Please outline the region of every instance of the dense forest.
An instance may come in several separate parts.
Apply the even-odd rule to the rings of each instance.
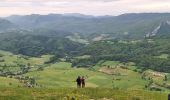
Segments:
[[[15,32],[1,33],[0,42],[0,49],[12,52],[16,54],[22,54],[28,56],[40,56],[46,54],[51,54],[56,56],[52,57],[50,62],[55,62],[59,60],[59,58],[66,58],[67,56],[67,61],[72,63],[72,66],[83,67],[89,67],[95,65],[100,61],[103,60],[111,60],[125,62],[123,63],[129,62],[133,62],[139,67],[143,70],[148,69],[152,69],[158,71],[166,72],[170,72],[170,57],[169,59],[170,51],[170,43],[169,45],[170,40],[168,36],[160,36],[138,40],[117,40],[119,39],[111,40],[94,41],[87,44],[83,44],[69,40],[70,39],[64,37],[71,34],[66,32],[65,33],[61,32],[54,31],[47,35],[43,34],[44,31],[39,31],[35,30],[36,34],[27,33],[28,31],[19,32]],[[75,57],[79,56],[83,56],[84,55],[88,55],[90,56],[82,59],[76,59]],[[163,55],[169,55],[165,58],[161,58],[160,56]],[[59,33],[63,33],[62,35]]]
[[[119,41],[115,40],[111,41],[106,40],[106,41],[95,42],[82,48],[80,51],[80,55],[90,55],[90,57],[85,59],[75,60],[72,63],[78,66],[85,66],[85,65],[89,66],[94,65],[101,60],[111,60],[125,62],[135,62],[137,66],[138,66],[143,70],[147,69],[151,69],[164,72],[170,72],[170,60],[169,56],[170,52],[170,47],[169,42],[170,42],[169,38],[154,38],[150,39],[146,39],[135,41],[128,40],[126,41]],[[163,54],[168,56],[166,57],[161,57]]]
[[[62,57],[72,52],[70,51],[75,51],[81,44],[72,41],[66,38],[64,38],[64,34],[67,34],[67,32],[62,32],[62,36],[61,37],[61,32],[51,31],[47,31],[51,33],[47,35],[46,35],[42,33],[42,29],[41,31],[34,31],[33,33],[37,33],[35,34],[31,34],[32,32],[26,31],[18,31],[14,32],[2,33],[0,35],[0,49],[12,52],[16,54],[21,54],[29,56],[40,56],[44,54],[49,54],[62,55]]]

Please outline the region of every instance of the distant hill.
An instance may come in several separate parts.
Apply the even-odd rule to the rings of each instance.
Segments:
[[[109,33],[114,34],[115,37],[122,37],[135,38],[139,38],[144,37],[147,33],[152,31],[163,22],[169,21],[170,19],[170,13],[143,13],[135,14],[137,13],[133,13],[131,14],[125,14],[118,16],[93,16],[78,14],[57,14],[41,15],[35,14],[23,16],[18,16],[18,15],[7,17],[6,19],[19,26],[26,29],[45,28],[56,30],[62,30],[71,32],[76,33],[89,34],[94,33],[98,33],[102,34],[105,33]]]
[[[18,30],[5,32],[0,33],[0,48],[1,50],[10,51],[16,54],[21,54],[31,56],[39,56],[43,54],[55,54],[59,56],[62,55],[66,55],[72,51],[76,51],[76,50],[81,44],[70,40],[65,37],[69,35],[72,34],[67,32],[61,31],[45,30],[41,29],[37,30],[28,31],[24,30]]]
[[[18,27],[9,21],[4,19],[0,19],[0,32],[12,29],[13,29]]]
[[[167,35],[168,33],[170,36],[170,24],[167,22],[162,22],[157,34],[163,35]]]
[[[160,36],[169,36],[170,34],[170,25],[169,21],[165,21],[161,23],[159,23],[161,24],[157,26],[153,31],[148,33],[147,35],[146,33],[146,37]]]

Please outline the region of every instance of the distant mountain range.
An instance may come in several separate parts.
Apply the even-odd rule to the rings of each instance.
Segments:
[[[89,34],[110,34],[114,37],[135,38],[142,38],[146,36],[153,36],[159,34],[169,34],[170,32],[169,25],[170,17],[170,13],[138,13],[140,14],[134,13],[128,14],[124,14],[117,16],[96,16],[77,14],[58,14],[40,15],[36,14],[21,16],[19,15],[15,15],[0,19],[0,31],[15,29],[23,29],[27,30],[38,29],[42,29],[55,30],[66,31],[72,33],[79,33],[84,35]]]
[[[17,27],[17,26],[11,22],[7,20],[3,19],[0,19],[0,32],[3,31],[10,29],[18,28]]]

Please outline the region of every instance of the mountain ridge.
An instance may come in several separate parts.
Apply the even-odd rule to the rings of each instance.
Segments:
[[[170,13],[134,13],[124,14],[117,16],[95,16],[79,14],[73,14],[58,14],[38,15],[40,14],[25,15],[19,16],[21,15],[15,15],[4,18],[6,20],[7,20],[23,29],[36,29],[38,28],[56,30],[62,30],[67,31],[73,33],[78,33],[86,35],[87,34],[97,34],[95,33],[104,34],[109,33],[114,35],[115,38],[121,38],[119,37],[130,38],[144,38],[146,34],[152,31],[159,26],[162,22],[169,21],[170,19]],[[127,33],[129,34],[124,34]]]

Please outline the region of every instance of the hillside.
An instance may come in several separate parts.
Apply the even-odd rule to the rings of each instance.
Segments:
[[[63,30],[74,33],[79,33],[83,34],[92,33],[101,33],[99,34],[105,33],[109,33],[114,34],[114,37],[135,38],[142,38],[149,32],[150,32],[163,22],[165,21],[169,21],[170,19],[170,14],[168,13],[145,13],[137,14],[134,13],[130,14],[125,14],[118,16],[100,16],[96,17],[92,16],[88,16],[79,14],[71,14],[67,15],[63,14],[63,15],[58,14],[40,15],[35,14],[31,15],[21,16],[11,16],[4,19],[6,19],[19,26],[26,29],[30,29],[41,28],[57,30]]]
[[[46,64],[46,62],[50,60],[52,56],[53,55],[44,55],[40,57],[31,57],[20,55],[15,55],[11,53],[2,51],[0,53],[1,55],[0,60],[1,58],[0,65],[0,76],[9,78],[16,79],[21,83],[18,87],[27,87],[28,84],[24,83],[27,82],[31,82],[32,85],[36,88],[41,88],[39,87],[48,88],[59,88],[64,87],[62,88],[76,87],[76,85],[75,81],[76,77],[80,75],[86,77],[86,86],[89,87],[93,88],[97,87],[106,88],[115,88],[132,90],[136,89],[143,90],[149,90],[151,89],[161,91],[168,91],[170,82],[168,73],[155,71],[147,69],[148,70],[142,71],[141,72],[141,68],[135,65],[135,63],[127,62],[129,63],[124,63],[117,61],[100,61],[94,66],[89,67],[91,68],[81,68],[71,67],[73,63],[65,62],[64,58],[63,61],[58,61],[54,63],[50,63]],[[157,73],[161,75],[153,75]],[[83,59],[81,58],[79,57],[79,59]],[[154,88],[151,87],[154,86]],[[165,79],[166,76],[166,81]],[[126,83],[128,84],[123,84]]]
[[[17,28],[17,26],[9,21],[8,20],[0,19],[0,32],[10,30]]]
[[[43,30],[39,30],[27,31],[23,30],[7,32],[0,33],[0,49],[3,50],[10,51],[16,54],[21,54],[29,56],[40,56],[44,54],[55,54],[60,56],[61,54],[62,56],[66,55],[72,51],[76,51],[76,50],[81,44],[77,42],[72,41],[64,37],[71,35],[70,34],[69,32],[57,31],[49,30],[45,30],[41,29]]]
[[[49,100],[59,98],[63,100],[123,100],[167,100],[167,95],[170,91],[170,31],[170,13],[145,13],[137,14],[133,13],[131,14],[125,14],[117,16],[94,16],[78,14],[57,14],[41,15],[35,14],[23,16],[16,15],[14,16],[10,16],[0,20],[0,92],[5,92],[0,94],[0,99],[15,99],[20,98],[23,100],[32,99],[45,99]],[[84,76],[86,81],[86,89],[74,89],[77,88],[75,80],[79,76]]]
[[[17,89],[13,88],[8,88],[4,89],[0,89],[1,92],[4,92],[0,94],[0,99],[5,99],[19,100],[17,99],[24,100],[37,100],[41,99],[46,100],[83,100],[120,100],[167,100],[167,94],[165,93],[156,92],[152,92],[136,90],[135,91],[131,90],[116,90],[104,88],[95,88],[77,89],[71,88],[53,89],[33,89],[21,88]]]
[[[168,85],[170,81],[169,78],[169,73],[167,81],[164,81],[164,77],[160,76],[167,73],[163,73],[152,71],[153,70],[148,70],[142,73],[137,71],[141,69],[136,69],[137,67],[132,63],[124,64],[120,62],[114,61],[109,61],[103,62],[99,67],[98,65],[94,66],[95,70],[84,68],[71,68],[71,63],[63,62],[56,62],[58,63],[44,65],[44,62],[48,61],[50,57],[49,55],[44,56],[37,58],[33,57],[29,57],[18,55],[14,55],[8,52],[1,51],[1,56],[3,53],[4,62],[0,62],[1,66],[5,63],[7,64],[3,69],[4,73],[6,69],[5,77],[1,71],[0,92],[1,92],[0,99],[9,99],[18,100],[18,98],[24,100],[33,99],[31,98],[38,99],[43,99],[47,100],[56,99],[71,99],[71,98],[87,100],[92,99],[97,99],[103,100],[107,99],[112,100],[112,99],[117,100],[131,100],[135,99],[144,100],[162,100],[167,99],[167,95],[169,91],[163,84],[166,82]],[[86,89],[75,89],[76,87],[75,79],[76,79],[78,75],[84,75],[86,78]],[[17,66],[21,64],[27,65],[28,69],[25,73],[12,74],[13,72],[16,73],[16,71],[24,71],[22,66]],[[7,70],[9,64],[13,64],[16,69],[14,70]],[[156,72],[161,75],[155,76]],[[151,82],[150,77],[154,80]],[[31,84],[32,88],[28,85]],[[25,65],[25,70],[27,69]],[[10,71],[11,74],[7,72]]]
[[[138,40],[131,40],[129,39],[125,40],[111,39],[107,40],[91,41],[85,38],[82,38],[81,35],[77,34],[73,34],[68,32],[51,30],[47,30],[39,29],[41,30],[24,31],[26,30],[20,31],[22,30],[18,31],[6,32],[0,33],[0,49],[2,50],[9,51],[15,54],[20,54],[32,57],[38,57],[44,55],[54,55],[49,62],[45,62],[48,63],[54,63],[58,61],[60,61],[60,59],[66,59],[66,61],[72,63],[72,67],[86,67],[88,68],[95,65],[96,64],[101,60],[109,60],[125,62],[133,62],[138,66],[144,71],[145,70],[150,69],[163,72],[170,72],[169,67],[169,53],[170,55],[169,49],[170,45],[169,44],[169,37],[167,33],[165,38],[162,32],[157,34],[161,36],[152,37]],[[162,55],[167,55],[167,59],[158,58],[155,56],[160,56]],[[88,55],[87,59],[86,57],[82,59],[77,58],[78,55],[79,57],[83,56]]]
[[[157,34],[162,35],[169,35],[170,33],[170,26],[169,22],[162,22],[160,27],[157,33]]]

